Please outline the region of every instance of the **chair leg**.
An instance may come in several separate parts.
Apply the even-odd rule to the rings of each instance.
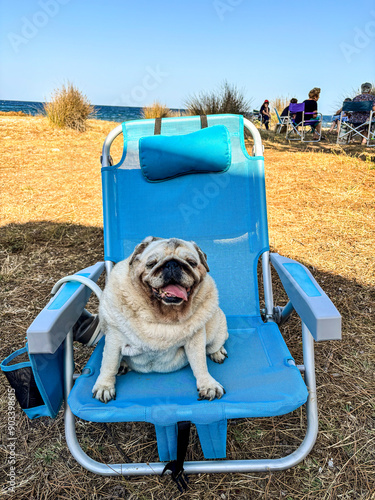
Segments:
[[[161,462],[146,464],[148,463],[114,464],[106,464],[98,462],[90,458],[82,449],[78,442],[75,426],[75,417],[71,411],[67,402],[68,396],[73,386],[73,374],[74,370],[73,349],[73,335],[71,330],[65,340],[64,363],[64,388],[65,410],[64,414],[65,428],[65,436],[68,447],[73,456],[78,463],[85,468],[90,471],[97,474],[109,476],[114,475],[124,475],[128,476],[135,475],[145,475],[162,474],[165,463]]]

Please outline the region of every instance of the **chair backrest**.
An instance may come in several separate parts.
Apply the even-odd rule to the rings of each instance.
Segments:
[[[243,117],[238,115],[212,115],[207,117],[208,126],[220,124],[228,128],[231,153],[231,166],[225,173],[204,173],[185,175],[157,183],[148,182],[141,173],[139,158],[139,138],[154,135],[155,120],[140,120],[123,123],[124,153],[119,165],[102,168],[105,254],[105,259],[116,262],[129,256],[140,241],[147,236],[174,237],[195,241],[208,256],[208,263],[219,290],[220,304],[226,314],[236,316],[250,316],[259,315],[259,303],[257,279],[257,263],[260,255],[268,249],[268,237],[264,173],[264,157],[250,157],[245,149]],[[187,117],[167,118],[162,120],[161,135],[179,135],[194,132],[201,129],[201,121],[199,117]]]
[[[289,112],[290,114],[300,112],[304,112],[305,110],[305,103],[303,102],[301,103],[290,103],[289,106]]]
[[[343,102],[342,109],[343,112],[369,112],[371,111],[374,104],[372,101],[346,101],[348,102]]]
[[[279,124],[282,124],[282,121],[280,116],[276,108],[274,108],[274,110],[276,114]]]

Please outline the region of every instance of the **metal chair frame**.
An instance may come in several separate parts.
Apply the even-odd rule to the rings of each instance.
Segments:
[[[187,474],[207,473],[252,472],[278,471],[287,469],[296,465],[304,459],[312,449],[316,440],[318,431],[318,418],[314,355],[314,339],[306,325],[302,322],[303,358],[303,365],[297,366],[303,374],[309,393],[306,405],[307,424],[306,435],[299,447],[292,453],[282,458],[251,460],[219,460],[189,461],[184,463],[184,469]],[[81,466],[94,473],[107,476],[123,475],[128,476],[162,474],[165,462],[145,463],[131,463],[107,464],[96,461],[91,458],[82,450],[76,435],[75,418],[68,405],[67,400],[75,379],[81,375],[74,373],[73,346],[73,334],[71,329],[65,340],[64,359],[64,366],[65,432],[67,444],[73,456]],[[276,314],[285,319],[292,313],[293,307],[289,301],[285,308],[275,308],[273,301],[270,260],[270,254],[267,250],[262,256],[262,273],[263,277],[266,321],[276,322]],[[102,159],[102,167],[111,165],[110,148],[114,140],[121,132],[122,128],[118,125],[107,137],[103,146]],[[244,125],[250,132],[254,140],[253,156],[263,156],[263,148],[258,130],[249,120],[244,119]],[[111,271],[114,262],[106,261],[105,266],[107,277]],[[293,365],[295,361],[290,361]]]
[[[203,473],[258,472],[284,470],[294,466],[300,462],[309,454],[315,443],[318,431],[318,416],[316,390],[314,352],[314,340],[307,327],[303,322],[302,327],[303,353],[303,365],[298,366],[299,370],[304,374],[305,382],[309,390],[309,395],[306,404],[307,428],[304,440],[294,452],[282,458],[274,459],[246,460],[223,460],[217,461],[209,460],[184,463],[184,469],[187,474]],[[81,374],[74,374],[73,343],[73,334],[71,330],[65,340],[64,353],[64,395],[65,405],[64,410],[65,432],[67,445],[73,456],[81,466],[94,473],[108,476],[115,475],[123,475],[127,476],[161,474],[165,466],[164,462],[145,463],[107,464],[96,461],[91,458],[82,450],[76,435],[76,419],[69,407],[67,400],[75,379]],[[265,252],[262,257],[262,263],[267,317],[268,321],[275,321],[272,313],[273,309],[272,288],[270,270],[269,252]],[[106,267],[112,267],[113,263],[106,261]]]
[[[337,137],[337,144],[343,143],[345,140],[348,145],[357,135],[363,139],[366,139],[366,145],[369,147],[374,147],[375,143],[370,145],[370,141],[375,139],[375,113],[372,108],[372,102],[368,100],[369,106],[369,118],[363,123],[356,126],[349,121],[342,122],[344,112],[353,111],[351,106],[357,102],[344,102],[340,116],[340,132]]]
[[[292,117],[291,119],[291,114],[295,114],[295,112],[290,112],[290,108],[288,111],[288,118],[286,134],[286,139],[293,140],[299,140],[302,142],[310,143],[311,142],[319,142],[321,138],[321,132],[317,132],[309,123],[304,123],[306,122],[305,115],[308,114],[313,114],[311,113],[305,113],[305,111],[302,111],[302,118],[301,122],[297,124],[293,122]],[[310,127],[310,131],[318,134],[319,138],[311,140],[305,140],[305,136],[307,132],[305,127]],[[322,114],[317,112],[317,117],[320,117],[319,121],[322,122]],[[290,137],[291,133],[296,133],[296,137]],[[301,130],[298,128],[301,127]]]
[[[276,108],[274,108],[275,113],[278,120],[278,122],[276,125],[275,129],[275,133],[277,134],[281,133],[282,128],[283,126],[287,126],[289,120],[289,116],[280,116]]]

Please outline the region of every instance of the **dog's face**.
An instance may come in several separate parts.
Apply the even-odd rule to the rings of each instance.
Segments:
[[[185,308],[190,304],[200,284],[209,270],[205,255],[195,243],[174,238],[166,239],[147,237],[136,248],[129,261],[130,276],[134,284],[141,289],[144,294],[149,297],[151,304],[161,304],[176,308]]]

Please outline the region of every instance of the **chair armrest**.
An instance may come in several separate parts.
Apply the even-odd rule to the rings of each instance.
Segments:
[[[27,330],[28,350],[30,354],[54,354],[65,338],[80,316],[91,294],[91,290],[85,285],[75,282],[67,282],[62,286],[45,307],[38,315]],[[96,282],[103,271],[105,266],[104,262],[99,262],[94,265],[79,271],[76,275],[85,277]]]
[[[332,302],[324,292],[306,267],[296,261],[283,257],[276,253],[270,253],[270,259],[280,278],[286,292],[294,308],[313,336],[316,341],[327,340],[337,340],[341,339],[341,316]]]

